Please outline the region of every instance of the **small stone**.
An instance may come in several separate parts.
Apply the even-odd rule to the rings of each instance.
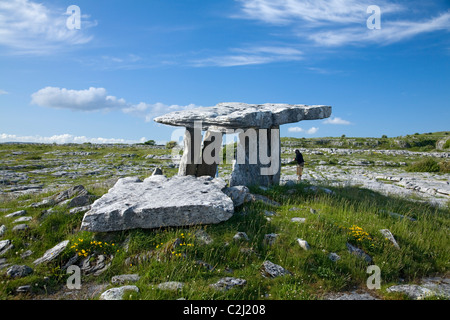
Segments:
[[[213,241],[213,240],[207,232],[202,229],[199,229],[199,230],[195,232],[195,239],[200,242],[207,245],[212,243]]]
[[[126,282],[135,282],[139,280],[140,278],[141,277],[137,274],[126,274],[122,275],[113,276],[110,283],[115,284],[123,284]]]
[[[335,262],[341,259],[341,257],[337,254],[333,252],[331,252],[328,256],[328,257],[331,261]]]
[[[378,231],[388,240],[398,249],[400,249],[400,248],[392,233],[387,229],[382,229]]]
[[[249,238],[245,232],[238,232],[233,236],[233,240],[238,241],[249,241]]]
[[[385,290],[388,292],[399,292],[405,294],[409,297],[416,300],[421,300],[429,296],[430,296],[434,295],[432,291],[424,287],[417,285],[397,285],[389,287]]]
[[[31,221],[32,219],[32,217],[30,216],[26,216],[18,218],[17,219],[12,222],[14,223],[18,223]]]
[[[354,246],[347,242],[346,244],[349,252],[352,254],[354,254],[362,258],[367,262],[370,263],[372,260],[372,258],[362,250]]]
[[[25,265],[13,265],[7,269],[7,271],[6,275],[11,278],[21,278],[33,273],[33,269]]]
[[[289,271],[282,267],[276,264],[275,264],[268,260],[267,260],[263,262],[263,263],[261,272],[264,277],[269,277],[273,278],[281,276],[289,275],[293,275]]]
[[[7,229],[5,225],[1,225],[0,228],[0,237],[2,237],[5,233]]]
[[[302,239],[299,239],[298,237],[297,242],[299,243],[300,247],[304,248],[303,249],[308,251],[309,249],[310,251],[310,247],[307,241]]]
[[[159,168],[155,168],[152,174],[153,175],[163,175],[163,173],[162,169],[158,167]]]
[[[27,213],[26,210],[22,210],[18,211],[11,213],[7,215],[4,216],[7,218],[21,216],[25,215]]]
[[[31,291],[31,285],[22,285],[24,286],[20,286],[16,289],[16,293],[26,293]]]
[[[15,225],[17,226],[13,227],[12,231],[17,232],[17,231],[19,232],[27,230],[30,227],[26,224],[18,224],[20,225]]]
[[[70,214],[74,214],[82,212],[86,212],[90,210],[91,206],[90,205],[86,205],[88,206],[77,207],[70,209],[69,212]]]
[[[212,287],[218,290],[225,291],[227,291],[237,286],[242,287],[248,282],[244,279],[229,277],[224,277],[226,278],[222,278],[217,282],[209,286]]]
[[[270,234],[266,234],[264,237],[264,243],[270,246],[274,244],[276,240],[276,239],[278,236],[278,234],[272,233]]]
[[[264,210],[264,215],[268,217],[272,217],[272,216],[276,215],[276,212],[272,211]]]
[[[182,289],[184,285],[182,282],[170,281],[168,282],[160,283],[158,286],[159,289],[162,290],[176,291]]]
[[[102,293],[99,299],[102,300],[122,300],[123,296],[126,291],[132,291],[139,292],[139,288],[137,286],[131,285],[121,286],[123,287],[112,288]]]
[[[54,259],[65,249],[69,242],[69,240],[66,240],[61,242],[52,248],[46,251],[43,256],[37,259],[33,262],[33,264],[38,265],[45,262],[48,262]]]
[[[306,218],[295,217],[291,219],[291,222],[305,223],[306,222]]]

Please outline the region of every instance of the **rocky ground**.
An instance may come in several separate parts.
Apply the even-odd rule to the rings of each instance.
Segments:
[[[0,197],[8,201],[26,195],[20,202],[23,207],[37,208],[49,206],[48,202],[33,202],[34,196],[43,194],[51,195],[55,206],[62,204],[67,205],[71,213],[88,211],[92,202],[85,190],[70,189],[76,185],[97,186],[106,192],[119,178],[132,176],[149,177],[156,167],[160,167],[167,176],[177,174],[177,164],[164,147],[124,146],[124,152],[117,152],[118,147],[110,148],[106,146],[89,146],[80,152],[76,147],[61,147],[48,145],[43,152],[29,146],[22,148],[16,146],[0,149]],[[413,152],[405,150],[344,149],[328,148],[299,148],[305,157],[306,163],[303,179],[327,192],[331,192],[326,186],[356,186],[372,190],[385,195],[403,197],[416,201],[427,202],[445,207],[450,203],[450,173],[409,172],[405,170],[411,162],[428,157],[440,160],[447,160],[450,156],[450,152]],[[101,299],[121,299],[125,290],[137,290],[133,285],[133,275],[118,275],[126,280],[110,279],[113,284],[129,284],[112,291],[106,290],[110,283],[84,285],[82,290],[71,290],[65,287],[58,292],[45,296],[46,299],[91,299],[101,294]],[[427,277],[417,284],[401,284],[388,288],[387,292],[400,292],[413,299],[423,299],[432,295],[450,298],[450,280],[446,277]],[[323,299],[342,300],[369,300],[380,299],[373,290],[355,287],[352,291],[325,295]],[[283,147],[281,183],[286,184],[297,180],[295,165],[290,162],[295,148]],[[108,268],[109,259],[107,255],[98,257],[95,261],[89,258],[78,262],[84,273],[100,273]],[[9,219],[14,219],[17,228],[25,226],[29,218],[26,212],[16,211],[11,214],[11,208],[4,209],[0,205],[0,213]],[[245,285],[245,280],[237,278],[227,277],[212,285],[221,288],[228,288]],[[263,265],[266,275],[277,277],[278,273],[287,274],[287,270],[269,261]],[[53,259],[68,243],[63,242],[32,263],[39,264],[50,257]],[[231,165],[221,165],[219,175],[226,180],[230,178]],[[159,288],[170,290],[177,289],[182,283],[160,283]],[[7,252],[11,244],[4,240],[0,240],[0,256]],[[27,275],[27,269],[19,267],[9,271],[21,277]],[[5,259],[0,258],[0,269],[10,268]],[[70,194],[58,193],[62,190],[71,190]],[[30,289],[25,287],[21,288],[25,292]],[[145,253],[137,258],[145,258]],[[0,237],[3,232],[0,228]]]

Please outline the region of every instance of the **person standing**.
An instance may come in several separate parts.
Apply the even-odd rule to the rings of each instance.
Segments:
[[[295,157],[293,161],[295,161],[297,164],[297,181],[301,181],[304,165],[304,159],[302,154],[297,148],[295,151]]]

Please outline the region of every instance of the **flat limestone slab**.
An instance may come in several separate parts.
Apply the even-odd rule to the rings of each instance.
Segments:
[[[157,117],[153,120],[159,123],[175,126],[193,127],[195,121],[202,121],[203,129],[210,127],[214,127],[219,129],[226,128],[234,129],[241,128],[267,129],[284,124],[298,122],[304,120],[313,120],[326,118],[331,115],[331,106],[318,105],[284,104],[249,104],[237,102],[220,103],[213,107],[202,107],[190,110],[178,111],[172,112],[162,116]]]
[[[226,185],[223,180],[209,177],[175,176],[169,179],[162,175],[148,177],[143,181],[132,177],[120,179],[107,193],[93,203],[90,211],[86,212],[81,225],[81,230],[100,232],[116,231],[140,228],[148,229],[173,226],[185,226],[201,224],[214,224],[228,220],[233,214],[234,210],[233,201],[222,190]]]

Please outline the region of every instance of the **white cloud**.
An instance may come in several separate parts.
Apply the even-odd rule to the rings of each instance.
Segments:
[[[300,127],[292,127],[288,128],[288,131],[291,132],[305,132],[303,131],[305,130]]]
[[[309,39],[320,45],[329,46],[339,46],[348,44],[367,43],[372,43],[389,44],[412,38],[420,34],[432,32],[440,30],[445,30],[450,31],[450,12],[446,12],[436,17],[421,21],[383,21],[381,29],[377,30],[370,30],[365,28],[353,27],[342,28],[335,30],[331,29],[324,31],[319,31],[308,35]]]
[[[69,134],[54,135],[49,137],[43,137],[38,135],[30,136],[18,136],[18,135],[2,133],[0,136],[0,142],[23,142],[46,143],[55,143],[59,144],[72,143],[87,143],[87,142],[99,144],[115,144],[119,143],[126,144],[142,143],[147,140],[144,136],[138,140],[129,140],[117,138],[105,138],[99,137],[95,138],[91,138],[83,136],[76,136]]]
[[[226,55],[221,55],[193,61],[193,65],[201,67],[206,66],[214,66],[225,67],[249,65],[255,65],[287,61],[297,61],[303,59],[301,51],[295,48],[283,46],[252,46],[254,47],[236,48],[230,49],[231,53]]]
[[[30,0],[9,0],[7,1],[0,1],[0,45],[8,48],[10,52],[22,54],[53,54],[63,50],[67,50],[73,46],[87,43],[92,40],[92,36],[86,34],[86,30],[97,23],[86,20],[87,16],[82,14],[81,29],[68,30],[66,23],[69,16],[65,13],[67,8],[51,8],[47,7],[41,3],[34,2]]]
[[[267,24],[289,27],[288,33],[322,46],[341,46],[351,44],[365,44],[370,43],[387,44],[409,39],[420,34],[442,30],[450,30],[450,12],[442,12],[433,17],[418,21],[414,12],[420,12],[420,2],[408,3],[407,6],[385,0],[379,0],[375,3],[355,0],[237,0],[241,6],[241,13],[233,17],[255,20]],[[381,11],[381,29],[375,30],[369,30],[366,26],[366,20],[371,16],[367,12],[368,5],[377,4]],[[414,11],[410,10],[412,5],[416,6]]]
[[[320,129],[316,127],[313,127],[309,129],[305,132],[308,134],[314,134]]]
[[[7,91],[0,89],[0,95],[4,95],[9,94]]]
[[[126,107],[128,103],[123,99],[118,99],[113,96],[107,95],[106,89],[102,88],[97,88],[91,87],[85,90],[69,90],[64,88],[50,87],[46,87],[32,94],[32,103],[40,106],[59,109],[68,109],[86,111],[90,111],[103,109],[106,110]]]
[[[328,118],[322,122],[325,124],[329,124],[344,125],[350,125],[351,123],[351,122],[338,117],[333,117],[335,118]]]
[[[305,132],[307,134],[311,134],[311,135],[316,133],[319,129],[320,128],[314,127],[309,128],[311,129],[305,130],[300,127],[291,127],[287,129],[289,130],[287,131],[297,133],[301,132]]]
[[[31,95],[31,103],[43,107],[58,109],[66,109],[85,112],[103,110],[103,111],[120,110],[124,113],[139,117],[144,118],[146,122],[150,122],[155,117],[169,112],[196,108],[198,106],[194,104],[184,105],[168,105],[160,102],[152,104],[143,102],[136,104],[132,104],[121,98],[120,99],[114,96],[108,95],[105,88],[97,88],[93,87],[83,90],[76,90],[54,87],[46,87],[36,92]]]

